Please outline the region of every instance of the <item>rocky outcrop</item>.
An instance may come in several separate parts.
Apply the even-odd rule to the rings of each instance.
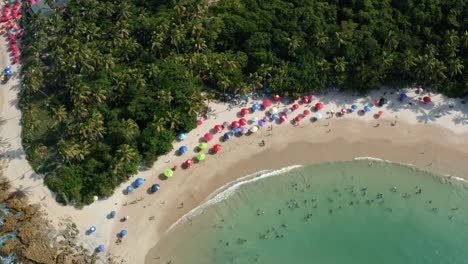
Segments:
[[[8,256],[12,253],[15,248],[17,244],[17,242],[13,240],[6,240],[3,246],[0,251],[0,254],[4,256]]]

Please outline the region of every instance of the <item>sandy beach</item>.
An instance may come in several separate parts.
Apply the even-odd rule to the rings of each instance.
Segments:
[[[164,169],[179,165],[195,155],[194,151],[202,136],[217,124],[238,119],[239,107],[228,111],[225,103],[209,103],[214,115],[200,126],[189,133],[185,141],[174,143],[174,151],[160,158],[153,167],[142,171],[120,186],[110,198],[100,200],[82,209],[58,205],[50,192],[43,184],[43,176],[34,173],[26,159],[21,143],[20,111],[18,105],[20,86],[18,77],[19,69],[16,64],[13,68],[14,77],[0,90],[1,121],[0,133],[2,158],[8,159],[7,176],[11,181],[14,188],[24,190],[32,203],[39,203],[57,228],[63,220],[75,222],[81,232],[80,239],[85,247],[92,250],[100,244],[105,244],[108,252],[127,263],[157,263],[158,250],[155,246],[168,228],[181,217],[207,199],[214,191],[238,178],[261,170],[281,168],[288,165],[352,159],[356,157],[375,157],[392,161],[412,164],[420,168],[442,174],[468,178],[468,104],[462,104],[460,99],[450,99],[440,95],[431,95],[433,104],[423,105],[417,98],[427,94],[416,94],[414,89],[407,89],[412,104],[400,104],[397,94],[390,94],[390,90],[381,89],[366,97],[336,92],[318,96],[318,101],[324,102],[323,119],[313,123],[305,117],[297,127],[287,123],[279,125],[271,123],[273,129],[264,128],[249,136],[235,137],[222,144],[223,149],[217,154],[207,155],[207,159],[187,169],[178,169],[172,178],[166,180],[160,177]],[[337,111],[354,103],[361,108],[386,93],[389,103],[381,108],[374,107],[373,111],[362,116],[355,112],[341,117],[327,118],[326,112],[332,110]],[[143,187],[128,195],[124,195],[122,190],[139,176],[147,180]],[[3,38],[0,42],[2,68],[9,64],[5,43]],[[154,183],[160,183],[161,189],[157,194],[148,194],[147,189]],[[120,244],[116,244],[117,233],[124,228],[129,232]],[[189,146],[190,152],[178,157],[175,151],[183,145]],[[295,116],[311,106],[302,105],[289,118]],[[97,231],[89,236],[84,233],[91,226],[97,226]],[[386,111],[382,118],[375,120],[374,115],[380,110]],[[264,117],[264,111],[259,111],[246,117]],[[117,211],[116,219],[108,219],[107,215],[113,210]],[[219,142],[220,133],[209,143],[210,147]],[[131,216],[127,222],[121,222],[117,220],[126,215]],[[262,140],[266,141],[264,147],[258,146]],[[280,105],[280,111],[286,106]]]

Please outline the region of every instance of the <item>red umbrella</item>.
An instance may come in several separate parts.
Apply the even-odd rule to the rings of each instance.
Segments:
[[[185,161],[184,164],[186,167],[189,167],[193,165],[194,161],[191,159],[189,159]]]
[[[234,120],[231,124],[231,128],[236,128],[240,127],[240,126],[239,122],[235,121]]]
[[[423,99],[423,102],[426,104],[431,103],[431,98],[429,96],[425,96]]]
[[[239,120],[239,125],[242,126],[243,126],[247,125],[247,123],[246,119],[242,118],[240,119]]]
[[[217,132],[221,132],[223,128],[221,125],[215,125],[214,127],[214,131]]]
[[[280,101],[281,99],[282,98],[278,95],[274,95],[276,96],[273,96],[273,100],[276,101]]]
[[[209,133],[206,133],[204,136],[204,140],[208,142],[209,141],[213,139],[213,134]]]
[[[287,121],[287,116],[285,115],[281,115],[279,119],[282,124],[284,122]]]
[[[220,144],[215,144],[213,147],[213,151],[217,153],[217,152],[221,151],[222,147]]]
[[[250,113],[250,111],[246,108],[242,108],[240,112],[241,116],[244,116]]]
[[[198,127],[199,126],[203,124],[203,121],[202,120],[198,120],[197,123]]]
[[[302,116],[297,116],[294,118],[295,122],[300,122],[302,118],[300,117]]]
[[[272,104],[272,102],[268,99],[264,99],[266,100],[263,100],[262,104],[265,108],[271,106]]]
[[[341,114],[343,114],[343,115],[347,113],[347,109],[346,108],[342,108],[341,110]]]
[[[379,99],[375,99],[374,102],[375,105],[379,105],[380,101]]]
[[[292,108],[295,110],[297,110],[299,107],[299,105],[297,104],[293,104]]]
[[[305,115],[309,115],[311,112],[310,111],[306,109],[306,110],[303,111],[304,116]]]
[[[305,103],[309,103],[309,98],[306,96],[305,95],[302,99],[302,102]]]
[[[316,111],[323,109],[324,105],[323,104],[319,102],[320,103],[316,103],[315,106]]]

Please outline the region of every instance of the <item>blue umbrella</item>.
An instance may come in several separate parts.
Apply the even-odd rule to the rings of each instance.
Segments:
[[[258,121],[258,117],[252,117],[251,120],[253,122],[257,122]]]
[[[364,109],[365,112],[370,112],[371,110],[372,109],[368,106],[365,106]]]
[[[5,71],[5,75],[8,76],[10,76],[12,74],[10,70],[6,70],[8,71]]]
[[[354,103],[351,107],[352,110],[357,110],[358,109],[357,105],[354,105]]]
[[[9,66],[6,66],[5,70],[7,70],[5,71],[11,70],[11,65],[7,65]]]
[[[402,100],[402,101],[407,99],[408,97],[406,93],[401,93],[400,96],[400,100]]]
[[[260,110],[261,108],[262,107],[258,104],[253,104],[251,108],[253,111]]]
[[[127,186],[126,190],[125,188],[126,193],[130,193],[134,191],[134,188],[131,186]]]
[[[93,226],[89,228],[88,232],[91,233],[95,232],[96,230],[96,228],[97,227]]]
[[[279,115],[277,114],[273,114],[272,117],[273,120],[275,120],[279,119]]]
[[[153,193],[158,191],[160,189],[160,185],[158,184],[153,184],[151,187],[151,192],[153,192]]]
[[[260,127],[264,127],[265,123],[263,120],[259,120],[261,121],[258,121],[258,126]]]
[[[224,134],[224,139],[226,139],[226,140],[231,138],[233,135],[233,133],[232,132],[228,132]]]
[[[178,151],[180,154],[183,154],[187,152],[188,151],[188,147],[186,146],[181,146]]]
[[[134,183],[135,187],[139,187],[139,186],[143,185],[143,184],[145,180],[141,178],[137,178]]]
[[[240,132],[240,128],[233,128],[232,131],[234,133],[239,133]]]
[[[181,133],[178,135],[178,139],[181,141],[185,140],[186,138],[186,134],[185,133]]]
[[[125,230],[121,230],[119,234],[122,238],[123,237],[127,235],[127,231]]]
[[[115,211],[111,211],[110,215],[112,219],[113,218],[116,216],[116,212]]]
[[[96,252],[100,252],[104,251],[105,248],[104,245],[100,245],[96,248]]]

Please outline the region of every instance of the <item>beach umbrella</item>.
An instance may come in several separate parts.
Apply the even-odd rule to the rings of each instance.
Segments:
[[[379,105],[379,99],[374,99],[374,101],[373,101],[375,105]]]
[[[304,96],[303,98],[302,96],[302,101],[304,104],[309,103],[309,97],[308,96]]]
[[[91,226],[88,231],[89,234],[90,232],[90,234],[96,231],[96,227],[95,226]]]
[[[241,116],[244,116],[250,113],[250,111],[246,108],[242,108],[240,112]]]
[[[263,119],[264,122],[267,122],[272,121],[272,118],[269,116],[265,116]]]
[[[194,162],[193,161],[192,159],[189,159],[185,161],[184,164],[187,168],[188,167],[192,166]]]
[[[123,237],[127,235],[127,231],[125,230],[121,230],[119,234],[120,237]]]
[[[313,101],[313,99],[314,101],[316,97],[313,95],[309,95],[309,102]]]
[[[133,192],[134,190],[133,186],[127,186],[125,190],[127,194]]]
[[[273,104],[272,103],[269,99],[264,99],[262,103],[263,107],[266,107],[264,108],[269,107]]]
[[[199,153],[196,155],[196,159],[199,161],[203,161],[206,157],[207,156],[203,153]]]
[[[199,126],[203,124],[203,121],[202,120],[198,120],[197,122],[197,126]]]
[[[221,151],[222,147],[220,144],[215,144],[213,147],[213,151],[216,153],[220,151]]]
[[[354,105],[354,103],[351,107],[351,108],[353,111],[358,109],[357,105]]]
[[[280,117],[279,116],[278,114],[274,114],[270,117],[274,120],[276,120]]]
[[[223,121],[223,126],[224,128],[228,128],[230,126],[230,122],[226,121],[224,123]]]
[[[134,183],[135,187],[139,187],[139,186],[143,185],[143,184],[145,180],[142,178],[137,178]]]
[[[241,134],[247,134],[248,130],[245,126],[243,127],[241,127],[240,130]]]
[[[315,110],[318,111],[322,109],[323,109],[324,105],[321,103],[319,102],[315,104]]]
[[[154,193],[156,192],[160,189],[160,185],[158,184],[153,184],[151,187],[151,192]]]
[[[287,115],[281,115],[280,119],[279,119],[281,123],[288,121],[287,120]]]
[[[371,107],[367,106],[365,106],[364,109],[365,112],[370,112],[371,111]]]
[[[316,112],[315,117],[317,120],[322,118],[322,114],[321,113],[317,113]]]
[[[382,97],[383,98],[380,98],[378,105],[381,106],[382,106],[388,101],[386,99]]]
[[[96,252],[99,252],[97,253],[104,251],[105,248],[104,245],[100,245],[96,248]]]
[[[292,106],[293,110],[297,110],[299,107],[299,105],[297,104],[293,104]]]
[[[429,96],[425,96],[424,98],[423,96],[423,102],[426,104],[431,103],[431,98]]]
[[[235,127],[237,128],[233,128],[232,130],[233,134],[234,132],[235,134],[240,132],[240,127]]]
[[[280,101],[281,99],[282,98],[278,95],[274,95],[273,98],[274,101]]]
[[[258,120],[258,117],[255,117],[255,116],[251,118],[250,121],[255,122],[259,121]]]
[[[383,116],[384,112],[385,111],[378,111],[378,116],[381,117]]]
[[[302,118],[300,117],[302,116],[296,116],[294,119],[294,121],[298,123],[299,122],[300,122]]]
[[[346,108],[342,108],[341,110],[341,114],[343,114],[343,115],[347,113],[347,109]]]
[[[164,172],[164,176],[168,177],[168,178],[173,176],[173,172],[174,173],[172,169],[165,169]]]
[[[233,121],[231,124],[231,128],[236,128],[240,127],[240,123],[237,121]]]
[[[250,132],[254,133],[258,131],[259,128],[257,126],[253,126],[250,128]]]
[[[259,120],[261,121],[258,121],[258,126],[260,127],[264,127],[265,123],[263,120]]]
[[[400,100],[403,101],[407,99],[408,97],[406,93],[401,93],[399,96]]]
[[[208,147],[206,146],[208,146],[206,142],[203,142],[199,144],[198,147],[201,151],[202,150],[206,148]]]
[[[183,154],[187,152],[188,151],[188,147],[186,146],[181,146],[178,150],[179,154]]]
[[[269,112],[271,115],[276,114],[279,112],[278,108],[274,107],[272,107],[269,111]]]
[[[255,104],[252,105],[251,109],[254,111],[260,110],[261,108],[261,106],[260,105],[255,103]]]
[[[216,133],[221,132],[223,130],[223,126],[219,125],[215,125],[214,128],[213,128]]]
[[[310,111],[306,109],[306,110],[303,111],[303,114],[307,116],[308,115],[311,113]]]
[[[12,66],[11,68],[11,65],[7,65],[9,66],[6,66],[5,70],[8,70],[6,71],[11,70]]]
[[[242,118],[238,120],[240,121],[239,122],[240,126],[244,126],[248,124],[247,123],[246,119]]]
[[[97,196],[93,196],[93,200],[96,201],[100,198]]]
[[[111,211],[110,216],[112,218],[114,218],[116,216],[116,212],[115,211]]]
[[[207,142],[212,140],[213,138],[213,134],[209,133],[206,133],[203,138],[204,138],[205,142],[206,140]]]
[[[233,133],[232,132],[229,132],[225,133],[223,137],[224,137],[225,141],[226,140],[230,139],[233,135]]]

